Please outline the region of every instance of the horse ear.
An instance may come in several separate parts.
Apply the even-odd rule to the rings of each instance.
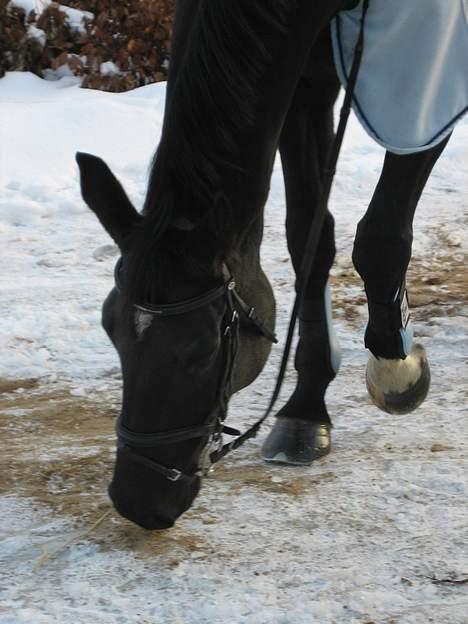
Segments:
[[[125,245],[125,241],[133,228],[142,218],[132,205],[120,183],[103,160],[93,155],[78,152],[75,157],[80,170],[81,188],[82,197],[91,210],[95,213],[104,228],[114,240],[121,250]]]

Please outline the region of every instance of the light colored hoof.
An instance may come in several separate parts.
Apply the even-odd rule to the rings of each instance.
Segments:
[[[426,352],[423,346],[416,343],[405,360],[377,358],[370,354],[367,366],[366,375],[366,382],[369,395],[373,403],[382,410],[390,414],[407,414],[416,409],[425,399],[429,391],[431,375]]]

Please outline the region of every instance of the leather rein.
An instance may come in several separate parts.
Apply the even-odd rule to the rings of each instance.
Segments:
[[[231,276],[225,283],[200,296],[177,303],[161,305],[145,305],[133,304],[136,309],[158,317],[182,315],[204,307],[223,297],[226,303],[223,332],[224,364],[219,386],[217,403],[204,424],[158,433],[143,433],[131,431],[123,425],[121,414],[118,419],[116,429],[119,444],[124,445],[140,461],[170,481],[176,482],[182,479],[192,479],[194,475],[186,475],[176,468],[170,468],[135,453],[133,448],[146,448],[193,439],[208,437],[208,441],[203,450],[196,475],[205,476],[213,465],[229,453],[243,445],[248,439],[256,437],[261,426],[271,413],[280,393],[292,344],[299,309],[302,302],[301,296],[296,296],[292,310],[285,345],[275,386],[268,406],[262,417],[243,433],[223,424],[227,414],[228,401],[231,394],[234,363],[238,346],[240,320],[246,322],[256,331],[272,342],[277,342],[275,335],[256,314],[255,310],[244,301],[237,291],[235,280]],[[301,271],[303,282],[307,283],[311,273],[327,209],[328,201],[350,112],[364,45],[364,24],[370,0],[364,0],[358,38],[336,135],[331,150],[328,166],[325,170],[321,196],[309,230]],[[123,263],[121,258],[116,265],[115,274],[116,289],[120,290],[119,273]],[[223,444],[223,434],[236,436],[231,442]]]

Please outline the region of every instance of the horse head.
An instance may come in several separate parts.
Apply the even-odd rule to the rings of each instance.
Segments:
[[[123,380],[123,401],[117,427],[118,444],[113,478],[108,490],[114,506],[121,515],[147,529],[168,528],[191,506],[199,491],[213,445],[219,444],[229,398],[232,393],[252,382],[262,369],[270,349],[269,331],[253,331],[246,318],[241,322],[243,300],[237,293],[234,277],[243,283],[243,292],[270,325],[274,323],[274,301],[270,286],[258,263],[258,252],[238,253],[234,262],[237,274],[233,277],[224,262],[205,263],[202,271],[191,271],[185,262],[176,263],[163,252],[159,255],[154,275],[157,285],[149,284],[149,300],[134,300],[135,258],[141,258],[138,248],[145,230],[145,216],[136,211],[119,182],[101,159],[87,154],[77,154],[83,198],[121,250],[121,257],[117,266],[115,285],[103,304],[102,323],[120,358]],[[178,216],[173,227],[183,236],[187,236],[187,220]],[[174,241],[175,234],[169,226],[168,233]],[[159,272],[164,273],[167,279],[159,280]]]

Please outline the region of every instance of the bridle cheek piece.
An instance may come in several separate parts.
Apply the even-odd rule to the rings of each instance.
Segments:
[[[175,303],[158,305],[150,304],[146,305],[132,304],[136,309],[161,318],[186,314],[205,307],[222,298],[225,300],[225,311],[223,316],[222,339],[223,363],[216,404],[203,424],[174,430],[154,433],[142,433],[133,431],[124,426],[122,413],[118,418],[116,428],[119,447],[131,456],[137,463],[141,463],[172,482],[205,476],[212,470],[212,465],[234,448],[236,442],[241,437],[241,432],[224,424],[227,415],[228,403],[231,394],[235,359],[238,349],[240,324],[246,325],[272,342],[277,342],[276,336],[257,315],[255,309],[247,304],[237,292],[235,280],[230,276],[223,284],[197,297]],[[209,438],[201,453],[197,471],[192,475],[186,475],[177,468],[167,467],[136,452],[135,449],[149,449],[165,444],[175,443],[192,439],[200,439],[205,437]],[[115,266],[115,283],[117,291],[121,290],[120,274],[122,269],[122,257]],[[228,444],[223,444],[223,434],[240,436]],[[249,437],[256,435],[255,431]]]

